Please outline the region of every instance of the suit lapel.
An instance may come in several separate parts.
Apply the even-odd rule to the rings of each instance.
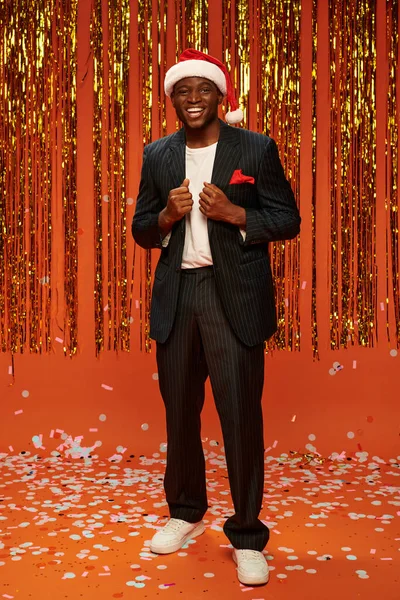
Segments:
[[[235,128],[225,124],[224,122],[220,121],[220,134],[215,159],[211,183],[223,190],[228,186],[233,173],[238,163],[241,156],[241,148],[239,142],[239,137],[238,132]]]
[[[168,168],[171,176],[172,186],[170,189],[179,188],[185,178],[185,133],[183,128],[173,135],[170,145],[167,160]]]
[[[220,121],[220,134],[216,152],[211,182],[224,191],[229,184],[233,173],[237,166],[241,157],[241,147],[239,141],[239,134],[236,128],[227,125],[222,121]],[[214,222],[212,220],[208,220],[208,226],[209,236],[211,236]]]

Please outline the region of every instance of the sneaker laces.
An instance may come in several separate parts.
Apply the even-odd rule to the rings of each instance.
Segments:
[[[184,523],[184,521],[183,520],[171,518],[164,527],[163,530],[166,531],[171,531],[175,533],[176,532],[181,528]]]
[[[265,559],[263,554],[257,551],[251,550],[237,549],[236,552],[239,553],[242,561],[252,561],[256,560],[260,561],[265,562]]]

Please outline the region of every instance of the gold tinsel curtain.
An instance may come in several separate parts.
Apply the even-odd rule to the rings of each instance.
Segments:
[[[78,260],[79,210],[87,209],[87,198],[77,198],[77,171],[83,160],[76,142],[76,119],[79,109],[76,92],[77,0],[0,1],[0,223],[1,227],[0,302],[0,345],[2,352],[50,352],[55,341],[63,344],[65,354],[74,355],[78,347],[78,304],[93,303],[92,333],[96,352],[152,348],[148,335],[151,285],[156,253],[136,248],[129,232],[144,145],[177,129],[175,114],[163,91],[164,74],[186,46],[212,52],[227,63],[245,115],[244,126],[271,135],[278,143],[281,159],[303,214],[303,231],[298,239],[270,246],[276,286],[279,330],[266,348],[296,350],[311,347],[316,358],[325,332],[332,350],[352,345],[375,346],[383,315],[386,340],[400,344],[398,213],[398,109],[396,81],[398,74],[398,0],[380,4],[385,25],[385,55],[377,56],[377,3],[370,0],[329,1],[307,0],[218,0],[212,3],[198,0],[92,0],[90,28],[90,51],[85,83],[93,97],[93,153],[91,165],[93,180],[93,296],[78,298]],[[384,71],[386,110],[377,114],[377,70]],[[308,147],[310,198],[301,196],[301,172]],[[384,181],[384,198],[375,192],[380,173]],[[385,127],[385,148],[380,146],[378,128]],[[321,195],[320,176],[327,170],[326,187]],[[311,90],[306,104],[301,99],[304,88]],[[301,53],[309,46],[309,65]],[[306,29],[311,32],[310,40],[301,37]],[[325,115],[326,123],[318,122],[317,115]],[[301,275],[301,270],[310,274],[308,282]],[[384,162],[379,163],[380,152],[384,152]]]

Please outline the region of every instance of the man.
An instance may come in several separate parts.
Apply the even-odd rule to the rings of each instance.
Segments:
[[[209,375],[222,430],[230,485],[235,512],[224,524],[224,531],[232,545],[239,580],[246,585],[266,584],[269,576],[268,565],[262,552],[269,538],[269,530],[258,518],[262,506],[264,473],[264,449],[261,399],[264,379],[264,343],[276,330],[276,314],[268,242],[294,238],[299,232],[300,218],[292,191],[281,166],[275,142],[270,137],[227,125],[218,118],[218,108],[226,95],[232,108],[237,109],[231,82],[223,64],[209,55],[187,49],[165,76],[165,89],[184,128],[145,147],[140,187],[132,229],[136,243],[145,248],[161,248],[161,255],[155,272],[150,319],[150,336],[156,340],[160,391],[166,408],[167,438],[167,461],[164,485],[171,518],[152,538],[151,551],[162,554],[176,551],[190,539],[204,532],[203,517],[207,510],[205,464],[200,431],[200,415],[204,401],[204,384]],[[239,109],[225,115],[228,122],[238,122],[243,115]]]

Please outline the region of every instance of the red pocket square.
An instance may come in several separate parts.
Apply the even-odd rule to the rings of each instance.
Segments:
[[[254,184],[255,182],[254,178],[243,174],[241,169],[237,170],[235,170],[230,181],[230,184],[238,184],[247,183]]]

